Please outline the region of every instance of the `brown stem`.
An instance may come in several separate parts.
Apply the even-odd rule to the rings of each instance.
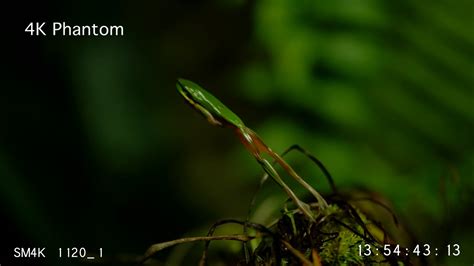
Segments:
[[[300,251],[296,249],[288,242],[284,240],[280,240],[287,249],[302,262],[303,265],[308,266],[312,266],[312,265],[311,261],[306,258]]]
[[[251,240],[255,238],[254,236],[240,235],[223,235],[221,236],[212,236],[192,237],[182,238],[170,241],[154,244],[148,248],[143,257],[140,261],[140,264],[142,264],[152,256],[158,252],[162,250],[178,244],[195,242],[198,241],[224,240],[233,240],[237,241],[246,242]]]
[[[328,205],[324,198],[310,185],[294,171],[294,169],[276,153],[274,152],[270,149],[268,149],[268,154],[274,158],[282,168],[284,168],[288,174],[289,174],[298,182],[312,194],[317,200],[319,204],[321,209],[324,209],[328,207]]]
[[[294,169],[279,155],[269,148],[261,139],[256,133],[249,128],[245,127],[241,128],[236,128],[236,132],[244,146],[253,154],[256,159],[261,158],[261,154],[265,153],[272,157],[285,171],[313,195],[317,200],[321,209],[327,209],[328,205],[325,199],[310,185],[302,178],[298,175]]]

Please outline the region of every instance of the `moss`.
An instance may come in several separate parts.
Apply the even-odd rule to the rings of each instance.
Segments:
[[[308,222],[304,216],[299,214],[289,215],[283,215],[273,229],[274,234],[273,241],[262,242],[260,246],[255,250],[255,254],[259,261],[258,265],[273,265],[272,261],[278,260],[284,265],[300,265],[301,261],[297,258],[282,245],[274,244],[280,239],[286,241],[311,260],[310,252],[314,249],[318,252],[323,265],[405,265],[404,258],[386,257],[375,249],[383,250],[383,245],[374,239],[365,225],[374,223],[362,213],[346,203],[342,202],[338,204],[331,204],[324,214],[319,216],[316,222]],[[365,245],[371,245],[372,254],[368,256],[363,255]],[[294,229],[293,224],[296,224],[296,233]]]

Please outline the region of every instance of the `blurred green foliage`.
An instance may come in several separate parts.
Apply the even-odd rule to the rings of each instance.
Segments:
[[[276,120],[269,118],[260,132],[281,150],[293,139],[310,149],[325,163],[335,177],[337,184],[343,187],[364,186],[387,196],[419,239],[437,244],[452,241],[464,241],[467,250],[472,249],[472,227],[468,221],[462,225],[457,220],[466,218],[472,222],[472,216],[466,213],[472,207],[473,173],[473,71],[472,12],[459,13],[460,10],[472,10],[472,2],[457,2],[399,1],[395,2],[365,1],[363,5],[356,1],[299,1],[259,1],[256,6],[255,29],[256,37],[265,51],[266,60],[253,60],[251,67],[243,70],[242,86],[257,105],[272,105],[276,103],[290,111]],[[446,229],[441,235],[432,236],[436,226]],[[298,130],[293,125],[295,120],[301,122]]]
[[[275,150],[280,152],[294,143],[300,144],[324,162],[340,188],[366,187],[383,195],[392,201],[395,209],[421,242],[430,244],[461,243],[466,255],[448,263],[471,263],[474,234],[472,213],[474,184],[473,121],[473,1],[316,1],[264,0],[260,1],[211,1],[207,2],[167,1],[102,5],[91,11],[92,0],[71,9],[67,4],[55,3],[49,17],[60,14],[77,23],[124,24],[127,34],[120,38],[21,39],[30,50],[13,53],[12,75],[6,81],[5,97],[1,98],[6,116],[0,153],[1,203],[6,216],[23,238],[55,245],[81,244],[107,248],[109,253],[140,253],[151,243],[167,240],[208,225],[220,217],[244,217],[261,170],[230,132],[211,127],[183,103],[173,86],[177,77],[185,77],[202,84],[231,108]],[[290,160],[318,190],[330,192],[320,173],[302,157],[291,155]],[[261,197],[278,195],[282,201],[285,195],[273,184],[268,184]],[[42,231],[31,230],[31,221],[43,221]]]

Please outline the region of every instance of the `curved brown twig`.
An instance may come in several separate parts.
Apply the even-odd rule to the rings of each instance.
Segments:
[[[213,235],[217,227],[218,227],[225,224],[230,224],[230,223],[242,225],[245,227],[243,228],[249,227],[253,228],[262,233],[268,234],[269,235],[273,235],[273,234],[269,229],[264,226],[260,224],[254,223],[247,221],[242,221],[234,219],[226,219],[215,222],[212,226],[211,226],[209,230],[207,235],[208,237]],[[207,259],[207,255],[211,239],[205,242],[205,246],[200,260],[199,265],[202,266],[206,265]],[[245,231],[245,235],[248,235],[247,231]],[[248,243],[245,240],[244,244]],[[246,248],[245,246],[244,249]]]
[[[179,244],[195,242],[200,241],[225,240],[233,240],[237,241],[246,242],[251,240],[256,237],[245,235],[222,235],[220,236],[212,236],[196,237],[192,237],[182,238],[170,241],[154,244],[148,248],[143,257],[139,260],[139,264],[142,264],[152,256],[158,252],[162,250],[173,246]]]
[[[312,266],[312,262],[306,258],[304,254],[303,254],[298,250],[293,247],[290,243],[284,240],[280,239],[281,243],[296,257],[301,261],[302,265],[308,266]]]

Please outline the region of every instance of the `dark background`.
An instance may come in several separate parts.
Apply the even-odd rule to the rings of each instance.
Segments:
[[[243,218],[262,171],[229,131],[212,127],[187,106],[175,91],[176,78],[183,77],[196,81],[225,102],[277,152],[295,143],[301,144],[324,162],[340,188],[363,187],[379,193],[390,200],[394,209],[419,242],[441,247],[451,243],[460,243],[462,254],[459,258],[434,257],[431,262],[443,265],[468,264],[473,262],[473,120],[473,5],[471,1],[394,1],[228,1],[103,1],[10,3],[3,8],[4,45],[0,105],[0,240],[3,265],[76,265],[78,261],[57,259],[57,248],[85,247],[92,252],[101,247],[114,265],[143,253],[150,244],[190,235],[202,235],[215,220],[228,217]],[[24,31],[29,22],[46,22],[50,25],[56,21],[77,25],[121,25],[126,29],[123,37],[91,37],[31,36]],[[293,156],[290,161],[323,193],[329,190],[320,173],[303,157]],[[12,260],[13,248],[18,247],[47,247],[49,260]],[[186,251],[164,251],[157,259],[178,265]],[[284,195],[272,184],[260,198],[284,199]],[[200,251],[201,245],[190,247]]]

